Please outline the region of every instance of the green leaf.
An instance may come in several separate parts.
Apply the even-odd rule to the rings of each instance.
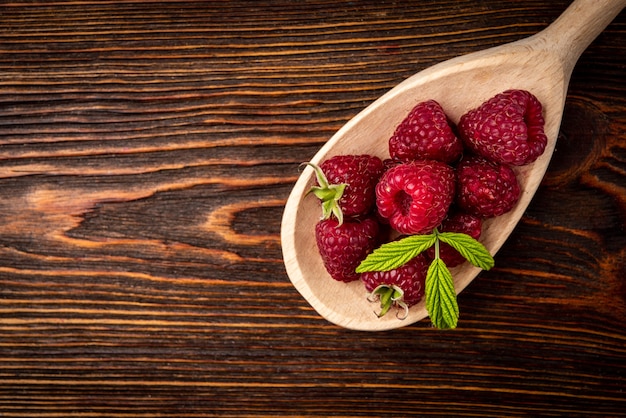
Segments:
[[[388,271],[400,267],[422,252],[431,247],[435,243],[436,237],[435,233],[426,235],[414,235],[395,241],[390,242],[382,245],[367,256],[356,269],[356,273],[361,273],[375,271]]]
[[[443,242],[451,246],[473,265],[487,271],[492,268],[495,263],[493,258],[484,245],[469,235],[461,233],[447,232],[437,233],[438,238]]]
[[[456,328],[459,316],[459,310],[457,302],[453,279],[449,270],[443,261],[439,258],[435,258],[429,267],[425,285],[426,307],[432,322],[438,329],[451,329]]]

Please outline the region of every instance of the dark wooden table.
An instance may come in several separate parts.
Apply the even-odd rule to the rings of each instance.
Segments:
[[[558,149],[545,180],[521,223],[496,257],[496,268],[481,275],[459,298],[461,319],[458,330],[444,332],[433,329],[427,320],[398,330],[373,334],[342,329],[323,320],[292,287],[283,265],[279,235],[283,205],[299,173],[298,168],[343,124],[380,95],[416,71],[448,58],[525,37],[542,29],[565,9],[569,1],[421,0],[398,2],[309,0],[298,1],[15,1],[0,4],[0,417],[11,417],[410,416],[626,416],[626,14],[622,13],[585,52],[573,74]]]

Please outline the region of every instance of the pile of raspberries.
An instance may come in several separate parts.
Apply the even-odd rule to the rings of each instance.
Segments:
[[[520,196],[520,187],[512,167],[533,163],[544,151],[547,143],[541,104],[532,93],[522,90],[508,90],[493,97],[461,117],[457,127],[452,123],[439,103],[433,99],[417,104],[399,125],[389,140],[389,158],[384,160],[374,155],[336,155],[322,162],[318,167],[312,164],[317,174],[317,185],[310,190],[322,201],[323,217],[315,226],[316,242],[326,270],[333,279],[343,282],[361,280],[369,293],[381,285],[394,285],[404,290],[404,304],[411,306],[420,301],[424,294],[426,272],[434,254],[431,248],[395,270],[380,272],[355,273],[355,269],[374,249],[386,242],[408,235],[429,234],[436,228],[440,232],[459,232],[480,239],[483,220],[504,214],[515,206]],[[443,242],[438,255],[449,268],[466,261],[458,252]]]

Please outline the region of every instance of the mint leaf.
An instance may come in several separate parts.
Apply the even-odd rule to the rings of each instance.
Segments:
[[[435,242],[437,238],[435,234],[429,234],[427,235],[414,235],[395,241],[390,242],[382,245],[367,256],[356,269],[356,273],[361,273],[375,271],[388,271],[400,267],[422,252],[431,247]]]
[[[456,328],[459,316],[459,310],[456,298],[456,294],[451,273],[443,261],[439,258],[435,258],[429,267],[427,274],[425,286],[426,308],[433,324],[440,329],[451,329]]]
[[[493,258],[484,245],[469,235],[461,233],[447,232],[436,233],[439,240],[451,246],[473,265],[487,271],[492,268],[495,263]]]

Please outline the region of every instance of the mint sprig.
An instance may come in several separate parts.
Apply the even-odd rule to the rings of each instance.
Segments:
[[[484,270],[490,270],[494,265],[494,259],[484,245],[467,234],[450,232],[440,232],[436,229],[430,234],[409,236],[396,241],[384,244],[369,254],[356,269],[357,273],[377,271],[389,271],[400,267],[413,258],[434,245],[435,249],[435,257],[428,269],[425,286],[426,309],[434,326],[441,329],[452,329],[457,327],[459,312],[452,274],[439,255],[439,246],[441,241],[451,246],[473,265]]]

